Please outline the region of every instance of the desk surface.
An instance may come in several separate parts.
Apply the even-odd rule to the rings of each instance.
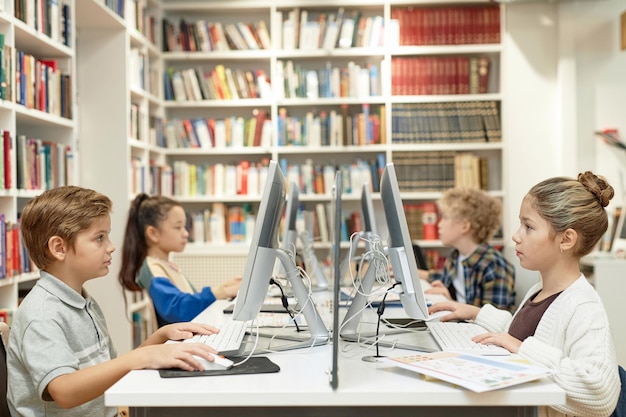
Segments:
[[[161,378],[156,370],[132,371],[105,392],[105,403],[109,406],[151,407],[203,406],[210,407],[266,407],[295,406],[319,407],[348,406],[493,406],[529,406],[562,404],[565,400],[565,392],[547,378],[510,388],[482,393],[477,393],[457,388],[445,382],[425,381],[420,374],[384,363],[363,361],[361,357],[375,354],[374,349],[354,343],[342,342],[339,358],[339,388],[333,392],[329,379],[332,356],[331,344],[316,347],[268,354],[269,358],[281,367],[280,372],[271,374],[171,378]],[[214,324],[223,319],[221,312],[225,304],[216,302],[195,320]],[[380,355],[399,356],[411,352],[402,350],[380,347]]]

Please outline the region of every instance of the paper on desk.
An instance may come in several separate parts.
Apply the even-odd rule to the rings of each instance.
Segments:
[[[435,353],[416,354],[406,356],[381,358],[385,362],[466,388],[475,392],[482,392],[499,389],[539,379],[552,373],[551,369],[533,366],[519,361],[487,358],[483,356],[449,353],[451,352],[437,352]]]

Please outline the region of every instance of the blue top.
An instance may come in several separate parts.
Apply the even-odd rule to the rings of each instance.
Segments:
[[[147,290],[152,300],[155,310],[159,327],[172,323],[190,321],[215,301],[216,297],[209,286],[204,287],[198,292],[185,277],[168,262],[146,257],[137,277],[137,282],[142,288]]]

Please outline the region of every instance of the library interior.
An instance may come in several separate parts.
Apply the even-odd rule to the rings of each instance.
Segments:
[[[130,205],[140,193],[170,197],[184,209],[188,236],[184,249],[168,255],[193,289],[216,288],[234,277],[242,277],[238,296],[213,301],[191,321],[221,327],[220,353],[229,360],[220,365],[207,361],[204,371],[132,370],[103,392],[105,406],[134,416],[203,415],[208,409],[241,415],[371,415],[386,407],[407,417],[421,410],[433,416],[539,415],[545,407],[559,415],[581,413],[568,391],[554,380],[555,369],[493,344],[447,348],[443,337],[467,338],[488,331],[474,323],[438,321],[446,313],[430,311],[432,304],[449,301],[423,273],[442,270],[468,255],[441,237],[445,190],[478,189],[499,207],[498,227],[481,243],[498,253],[513,272],[511,314],[524,305],[526,293],[543,278],[537,270],[523,268],[516,247],[521,205],[532,186],[546,179],[592,171],[610,182],[615,194],[605,209],[608,228],[591,252],[580,258],[580,270],[601,302],[614,344],[615,364],[626,368],[626,331],[619,302],[626,289],[626,125],[626,6],[622,0],[275,0],[0,0],[0,325],[4,349],[18,307],[41,277],[23,242],[19,219],[26,204],[47,190],[72,184],[102,192],[112,200],[110,240],[115,247],[108,275],[84,283],[101,308],[118,356],[139,347],[163,322],[147,288],[129,292],[118,281]],[[474,293],[462,288],[455,298],[470,303]],[[2,388],[11,384],[3,362]],[[218,344],[196,336],[186,342]],[[7,405],[0,393],[0,412]]]

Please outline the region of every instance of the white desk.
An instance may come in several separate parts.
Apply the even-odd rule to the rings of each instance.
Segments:
[[[360,416],[378,414],[382,411],[400,417],[413,416],[420,410],[430,416],[456,415],[471,416],[536,416],[536,406],[562,404],[565,400],[565,394],[558,386],[547,380],[528,383],[517,387],[479,394],[456,388],[447,383],[424,381],[419,374],[381,363],[363,362],[360,357],[373,354],[373,350],[359,347],[355,344],[342,343],[343,348],[352,348],[341,353],[339,363],[339,388],[334,392],[329,383],[329,375],[332,353],[330,344],[310,349],[267,354],[280,368],[280,372],[271,374],[170,378],[162,379],[156,370],[133,371],[105,392],[105,403],[110,406],[130,406],[132,416],[206,415],[209,407],[213,415],[228,416],[290,415],[301,416]],[[216,309],[221,312],[222,305],[198,316],[198,321],[207,320]],[[380,348],[382,354],[402,355],[405,351]]]

